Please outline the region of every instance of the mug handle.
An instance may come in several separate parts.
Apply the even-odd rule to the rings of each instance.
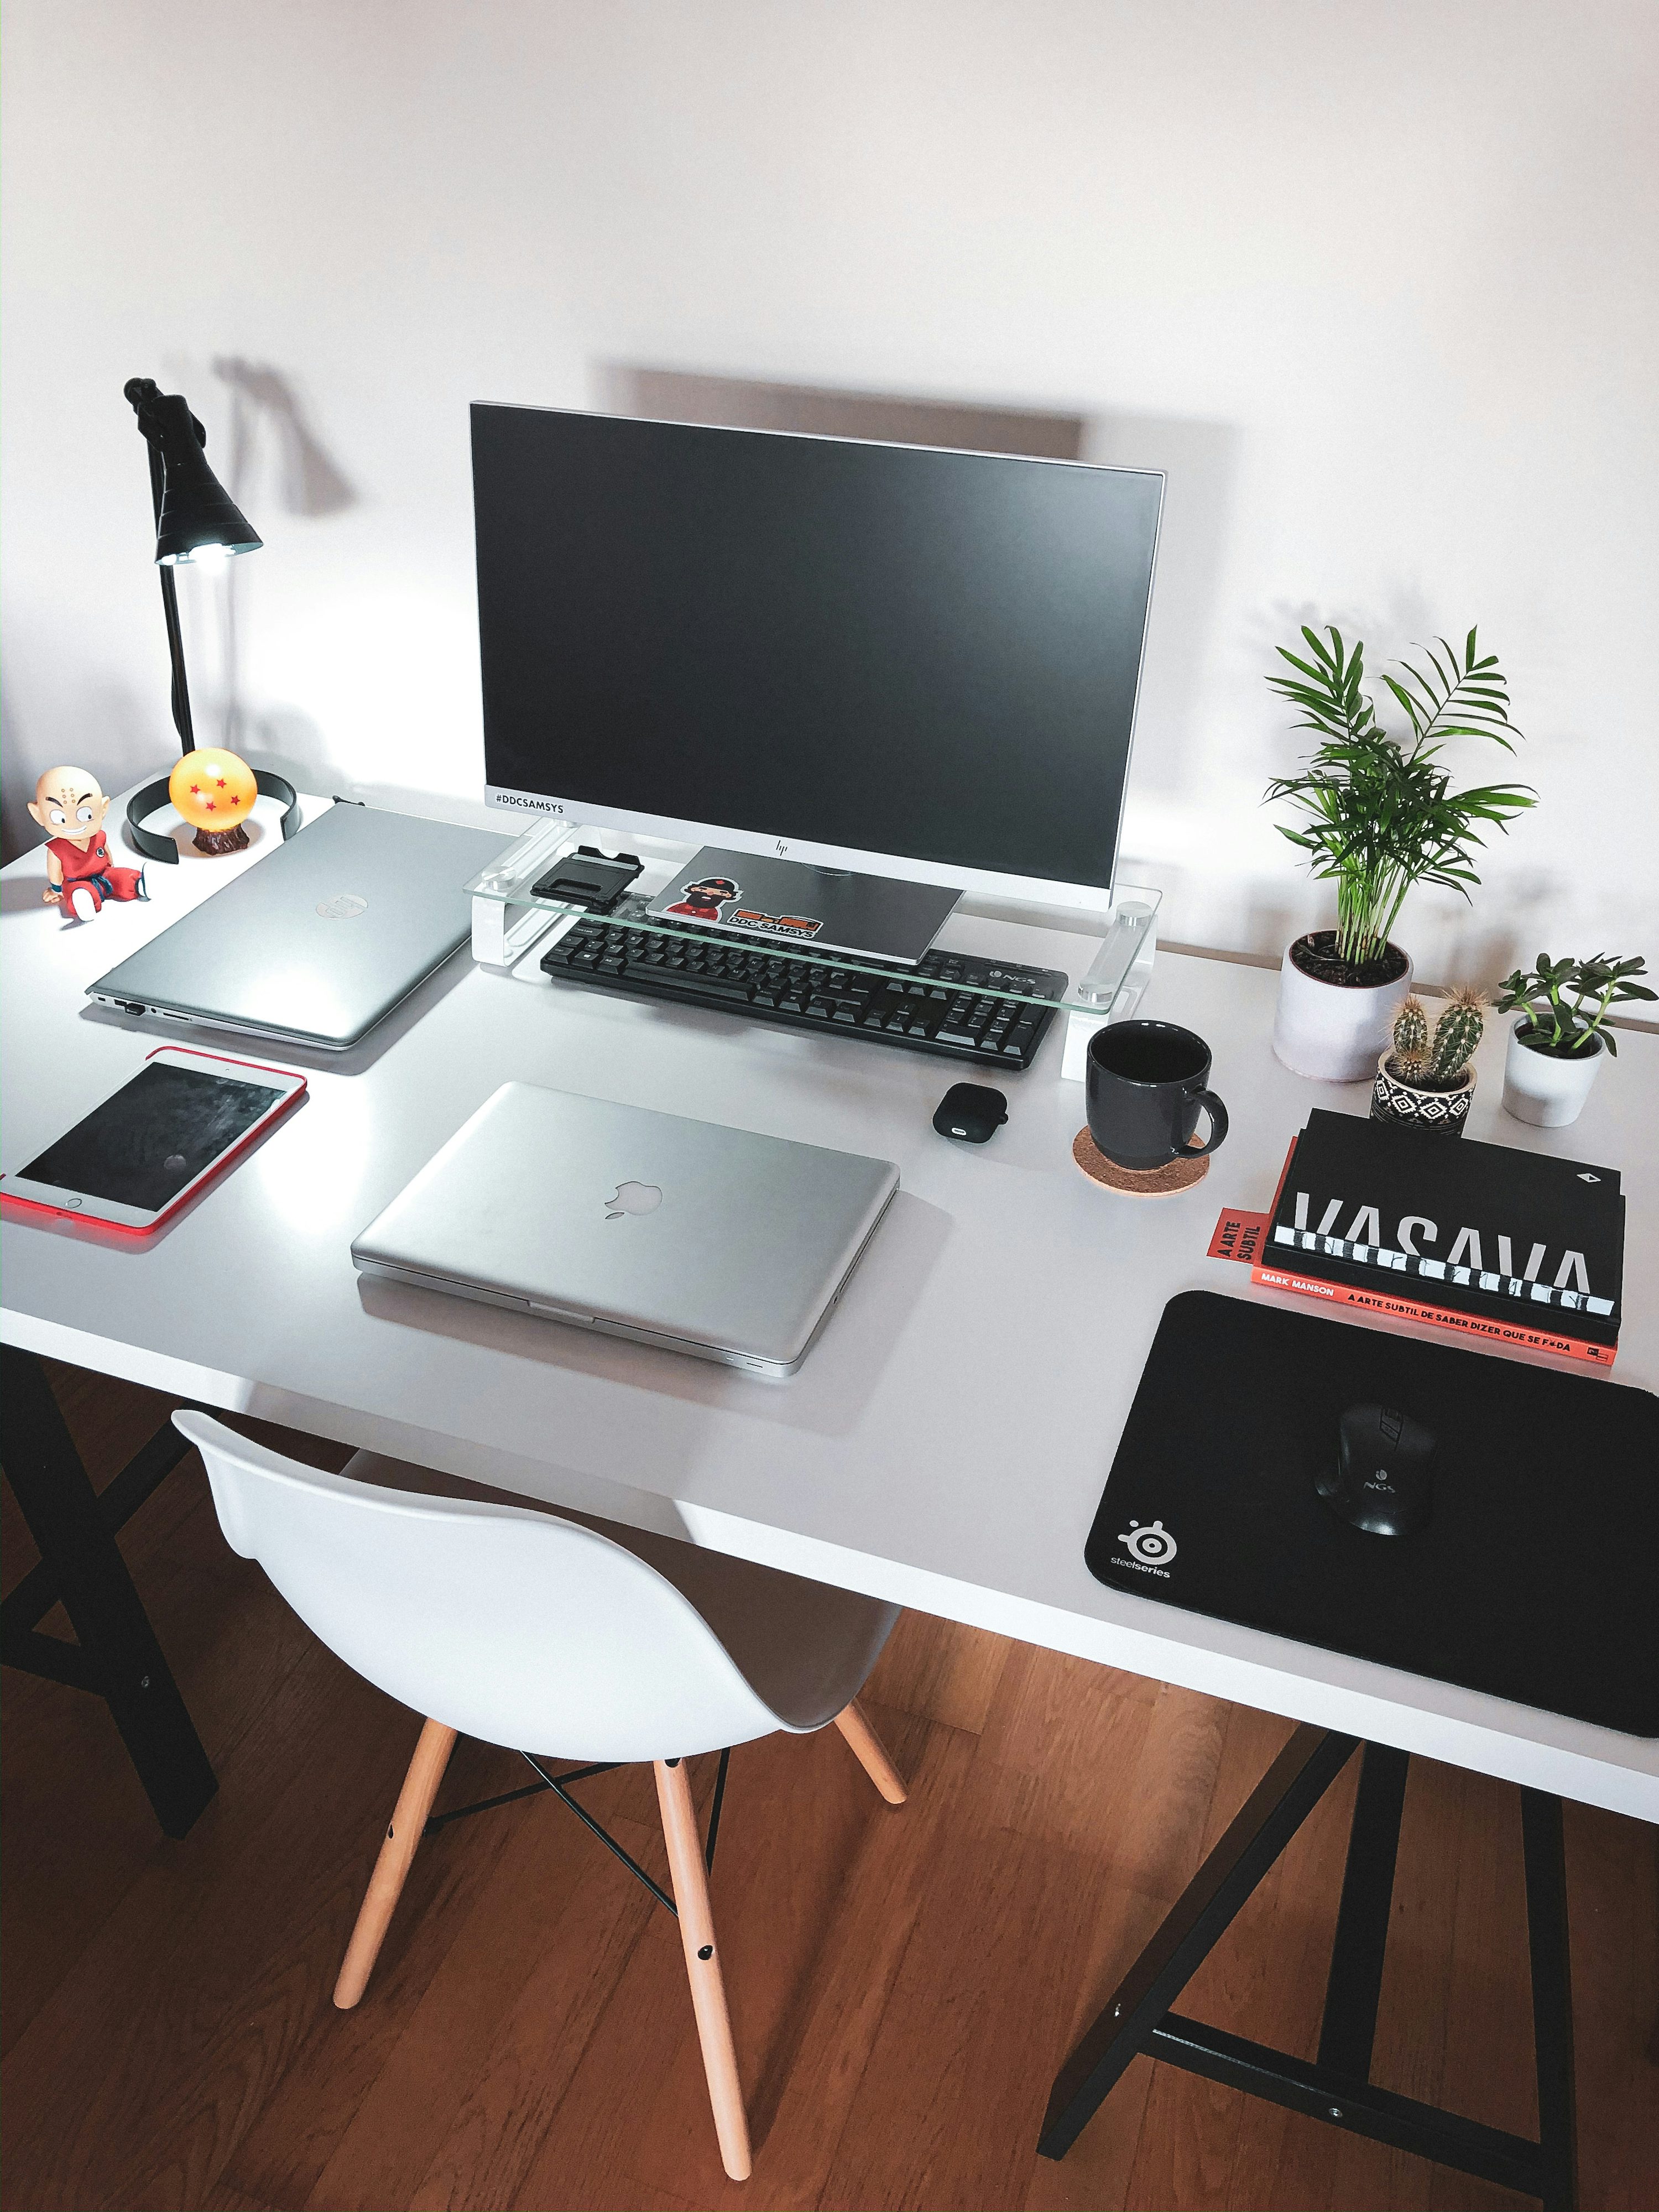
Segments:
[[[1202,1146],[1188,1145],[1185,1156],[1194,1158],[1205,1156],[1212,1152],[1224,1142],[1228,1133],[1228,1115],[1224,1103],[1213,1092],[1205,1090],[1194,1094],[1197,1103],[1206,1109],[1211,1122],[1210,1135]]]

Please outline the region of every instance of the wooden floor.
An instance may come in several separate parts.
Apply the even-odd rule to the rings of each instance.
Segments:
[[[424,1844],[365,2002],[341,2015],[328,1993],[417,1724],[325,1653],[219,1536],[200,1465],[192,1456],[131,1524],[124,1547],[221,1778],[219,1797],[182,1844],[160,1839],[102,1705],[63,1687],[6,1675],[3,2202],[9,2208],[220,2208],[220,2212],[451,2206],[664,2212],[720,2205],[1054,2212],[1076,2208],[1448,2208],[1528,2203],[1141,2059],[1062,2164],[1038,2161],[1033,2144],[1054,2066],[1289,1732],[1279,1720],[911,1614],[901,1623],[867,1696],[913,1792],[902,1812],[884,1807],[836,1735],[774,1739],[735,1753],[713,1890],[757,2151],[753,2181],[732,2185],[720,2172],[675,1928],[569,1815],[544,1797],[454,1826]],[[1382,2082],[1516,2130],[1534,2126],[1517,1802],[1510,1788],[1417,1761],[1409,1790],[1376,2066]],[[1567,1808],[1584,2207],[1659,2205],[1659,2072],[1645,2051],[1659,2005],[1655,1832],[1614,1815]],[[1352,1793],[1345,1776],[1189,1989],[1182,2009],[1311,2057]],[[70,1420],[101,1481],[160,1420],[165,1401],[54,1370]],[[648,1769],[592,1784],[592,1807],[653,1868],[663,1861]],[[507,1753],[463,1746],[439,1804],[514,1786],[524,1771]],[[6,1493],[9,1582],[33,1556]]]

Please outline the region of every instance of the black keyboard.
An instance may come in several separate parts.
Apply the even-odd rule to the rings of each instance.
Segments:
[[[933,951],[902,980],[757,949],[752,938],[726,939],[634,927],[614,916],[580,920],[544,956],[539,965],[554,979],[746,1015],[802,1029],[824,1030],[1013,1070],[1029,1067],[1055,1010],[990,994],[997,991],[1029,993],[1056,1002],[1064,995],[1067,979],[1060,970],[1009,968],[960,954]]]

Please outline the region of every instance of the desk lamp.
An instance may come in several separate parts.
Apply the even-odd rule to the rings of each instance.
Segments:
[[[261,548],[262,542],[204,461],[205,432],[182,396],[163,394],[153,380],[134,378],[125,386],[125,396],[135,410],[139,430],[147,441],[161,592],[172,667],[172,713],[185,757],[196,750],[173,569],[181,562],[204,566]],[[127,807],[127,832],[137,849],[156,861],[176,864],[179,856],[174,839],[143,828],[143,817],[169,797],[169,779],[161,777],[133,795]],[[256,789],[283,802],[282,835],[287,840],[299,827],[299,804],[293,786],[279,775],[262,770],[252,773]],[[206,853],[234,850],[248,842],[240,825],[232,832],[198,827],[196,842]]]

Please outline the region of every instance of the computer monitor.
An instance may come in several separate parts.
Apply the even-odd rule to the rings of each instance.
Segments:
[[[1097,909],[1110,905],[1164,479],[1154,471],[504,405],[473,406],[472,441],[487,798],[523,818],[561,815],[584,824]]]

